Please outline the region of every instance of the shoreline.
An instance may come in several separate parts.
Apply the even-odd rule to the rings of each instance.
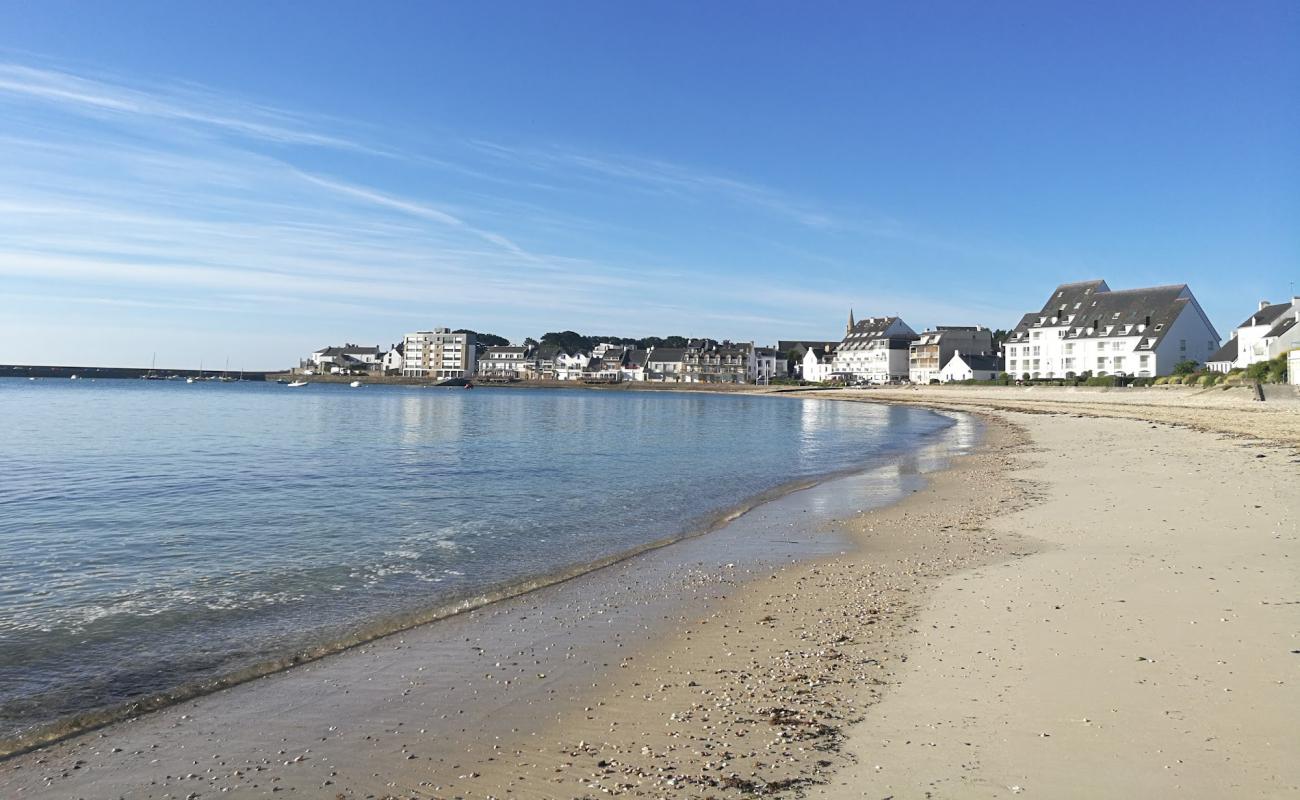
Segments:
[[[550,572],[488,588],[463,596],[450,598],[431,607],[374,621],[342,637],[319,643],[309,649],[289,652],[238,668],[215,678],[173,688],[109,708],[90,711],[0,740],[0,762],[132,719],[341,654],[385,638],[540,591],[628,561],[645,554],[714,533],[757,508],[802,491],[879,468],[880,464],[875,459],[857,466],[781,483],[687,523],[683,530],[594,560],[575,564]],[[876,459],[889,463],[915,456],[909,451],[877,454]],[[931,435],[940,438],[950,435],[952,424]],[[923,441],[917,449],[919,453],[940,445]]]
[[[567,574],[496,597],[478,599],[492,602],[478,603],[476,609],[457,608],[455,616],[442,616],[437,623],[453,622],[457,617],[495,615],[499,604],[523,605],[532,602],[532,596],[571,581],[580,581],[591,574],[632,561],[673,544],[678,545],[713,535],[768,505],[774,505],[794,494],[815,490],[828,484],[868,475],[879,470],[896,471],[905,463],[946,458],[954,447],[962,446],[951,439],[958,426],[948,425],[922,440],[920,449],[886,453],[855,468],[804,479],[795,480],[748,498],[744,502],[713,514],[686,533],[642,546],[633,551],[581,566]],[[140,704],[133,704],[90,726],[61,731],[45,741],[35,742],[0,761],[5,768],[17,764],[19,768],[44,761],[46,755],[65,746],[77,749],[114,735],[123,724],[133,725],[150,718],[169,714],[183,706],[199,704],[269,678],[291,677],[299,673],[327,666],[329,657],[380,648],[389,640],[400,640],[413,634],[430,621],[417,620],[396,630],[367,636],[362,640],[344,643],[322,652],[292,658],[272,665],[264,672],[243,674],[219,685],[209,684],[195,688],[189,696],[179,697],[174,694],[158,698],[158,708],[142,710]],[[664,555],[669,560],[687,559],[683,556]],[[859,502],[876,502],[863,495]],[[4,786],[4,776],[0,773],[0,786]],[[924,455],[933,450],[939,455]],[[892,497],[879,502],[892,502]]]
[[[813,532],[854,540],[853,547],[720,583],[684,611],[655,605],[643,625],[611,640],[618,658],[584,663],[586,681],[523,696],[539,726],[490,729],[458,722],[459,747],[436,755],[403,723],[372,726],[352,757],[289,750],[233,772],[262,782],[237,784],[231,796],[269,796],[273,790],[337,793],[339,797],[739,797],[770,794],[845,798],[869,796],[1275,796],[1300,790],[1300,766],[1290,763],[1300,738],[1286,712],[1300,701],[1290,677],[1300,619],[1293,588],[1300,583],[1300,530],[1286,512],[1300,497],[1292,464],[1300,463],[1290,409],[1106,406],[1090,392],[1083,406],[934,391],[936,397],[871,391],[819,393],[817,399],[900,402],[964,411],[985,419],[986,441],[897,503],[836,518]],[[538,631],[527,648],[508,652],[475,700],[518,720],[519,700],[496,699],[511,682],[529,682],[529,662],[560,641]],[[45,779],[81,759],[85,769],[111,769],[113,737],[101,735],[24,766]],[[128,796],[153,797],[216,781],[207,769]],[[298,758],[328,760],[330,783],[304,783]],[[211,721],[195,752],[221,742]],[[308,703],[337,698],[337,686],[323,686]],[[540,608],[535,605],[512,624],[531,627]],[[404,713],[413,711],[410,699],[384,698]],[[184,714],[171,722],[180,734],[191,723]],[[646,599],[618,601],[631,609]]]

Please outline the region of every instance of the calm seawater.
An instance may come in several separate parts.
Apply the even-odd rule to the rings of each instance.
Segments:
[[[0,739],[208,680],[360,635],[502,587],[518,585],[695,530],[748,499],[790,482],[868,466],[918,446],[952,422],[924,410],[784,398],[587,390],[447,389],[319,384],[293,389],[274,384],[0,379]]]

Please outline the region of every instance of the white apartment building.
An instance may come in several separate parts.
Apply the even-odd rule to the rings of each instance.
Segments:
[[[926,384],[933,380],[942,381],[941,370],[957,352],[972,355],[994,355],[991,330],[980,326],[938,326],[921,333],[918,339],[909,346],[909,378],[913,383]]]
[[[1257,310],[1232,332],[1230,339],[1208,359],[1207,366],[1211,371],[1226,372],[1236,368],[1245,368],[1255,363],[1270,360],[1295,348],[1300,348],[1300,297],[1293,297],[1289,303],[1270,304],[1267,300],[1260,302]]]
[[[377,346],[363,346],[349,343],[342,346],[330,346],[315,351],[301,364],[300,369],[311,370],[319,374],[338,374],[348,372],[367,372],[381,367],[385,352]]]
[[[439,379],[473,377],[476,367],[476,336],[471,333],[453,333],[449,328],[437,328],[431,331],[424,331],[406,334],[403,343],[403,376]]]
[[[1088,372],[1096,376],[1114,375],[1148,377],[1171,374],[1176,363],[1187,360],[1205,363],[1218,347],[1219,337],[1186,284],[1117,291],[1111,291],[1103,280],[1058,285],[1040,311],[1026,314],[1008,337],[1004,354],[1007,373],[1018,378],[1072,378]]]
[[[832,373],[847,380],[885,383],[894,380],[906,380],[909,376],[909,345],[919,337],[900,317],[872,317],[855,322],[851,311],[846,335],[834,351]]]

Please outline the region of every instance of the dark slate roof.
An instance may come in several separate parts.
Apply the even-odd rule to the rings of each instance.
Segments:
[[[948,360],[950,364],[953,359],[960,357],[963,362],[973,370],[986,371],[1002,371],[1003,367],[1003,360],[1000,356],[980,354],[964,354],[958,353]]]
[[[1093,295],[1109,292],[1109,288],[1102,279],[1063,284],[1059,285],[1049,298],[1042,308],[1042,314],[1050,316],[1059,311],[1063,307],[1067,309],[1067,314],[1077,304],[1082,304],[1085,300],[1089,300]]]
[[[1266,339],[1280,336],[1297,324],[1297,319],[1295,314],[1291,314],[1278,321],[1265,335]]]
[[[1026,315],[1008,339],[1013,343],[1028,341],[1028,329],[1040,327],[1066,327],[1065,339],[1143,336],[1143,341],[1137,346],[1139,350],[1154,349],[1168,332],[1173,323],[1192,300],[1185,284],[1161,286],[1119,291],[1098,291],[1105,282],[1089,282],[1085,284],[1072,284],[1059,287],[1042,313]],[[1055,300],[1058,296],[1074,302],[1058,304]]]
[[[793,350],[797,351],[801,354],[809,349],[835,347],[840,341],[802,340],[779,340],[777,344],[777,350],[782,353],[787,353]]]
[[[382,351],[376,346],[367,346],[345,345],[343,346],[333,346],[324,348],[314,352],[328,356],[332,356],[350,354],[378,354]]]
[[[1238,339],[1234,336],[1226,342],[1214,353],[1207,359],[1207,363],[1212,362],[1235,362],[1238,355]]]
[[[892,317],[872,317],[863,319],[857,321],[849,332],[851,334],[866,334],[879,335],[899,318],[890,316]]]
[[[655,348],[647,357],[647,361],[658,362],[682,362],[685,352],[685,348]]]
[[[631,349],[626,352],[626,362],[628,366],[644,366],[647,361],[647,355],[648,351],[644,349]]]
[[[842,351],[865,350],[875,341],[879,340],[884,332],[896,322],[902,321],[896,316],[867,318],[856,322],[839,345],[838,349]],[[915,334],[904,335],[891,337],[887,345],[891,349],[895,349],[900,346],[897,342],[902,342],[901,347],[905,348],[919,337]]]
[[[1257,325],[1267,325],[1273,322],[1286,311],[1291,308],[1291,303],[1281,303],[1277,304],[1270,304],[1256,312],[1241,323],[1238,327],[1249,327]]]
[[[564,352],[563,348],[558,345],[550,344],[538,346],[537,353],[538,358],[545,360],[554,360],[556,357]]]

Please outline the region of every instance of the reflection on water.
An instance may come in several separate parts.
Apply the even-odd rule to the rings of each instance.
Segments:
[[[787,483],[870,465],[911,475],[916,461],[894,461],[952,421],[918,409],[783,398],[632,392],[423,389],[405,387],[317,385],[291,390],[272,384],[193,384],[135,381],[63,382],[0,381],[0,418],[12,422],[0,446],[0,734],[199,680],[341,637],[396,615],[413,614],[491,589],[566,570],[696,529],[728,508]]]

